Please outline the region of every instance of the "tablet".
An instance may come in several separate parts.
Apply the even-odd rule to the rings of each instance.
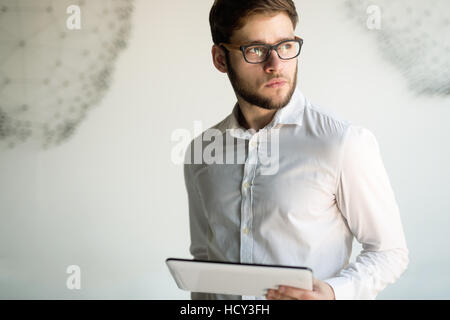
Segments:
[[[269,265],[211,261],[168,258],[166,263],[178,287],[183,290],[194,292],[237,295],[256,296],[260,297],[265,296],[267,289],[272,288],[276,289],[280,285],[286,285],[311,290],[313,289],[313,273],[311,269],[307,267],[298,267],[278,265]]]

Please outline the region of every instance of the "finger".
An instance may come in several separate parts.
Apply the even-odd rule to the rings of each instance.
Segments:
[[[298,300],[294,298],[286,295],[280,294],[279,294],[277,298],[277,300]]]
[[[294,299],[303,300],[307,300],[314,299],[312,291],[303,289],[286,286],[280,286],[279,291],[280,294]]]
[[[314,291],[318,290],[316,289],[319,288],[320,284],[320,281],[318,279],[314,278],[313,279],[313,291]]]
[[[266,293],[265,295],[267,300],[272,300],[274,297],[274,290],[272,289],[266,289]]]
[[[270,290],[267,295],[267,299],[270,300],[294,300],[294,298],[281,294],[279,291],[275,290]]]

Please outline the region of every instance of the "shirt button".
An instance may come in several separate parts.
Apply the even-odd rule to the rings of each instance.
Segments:
[[[248,234],[249,233],[249,229],[248,228],[244,228],[243,230],[244,234]]]
[[[250,143],[251,147],[255,148],[256,146],[257,148],[257,142],[255,141],[253,141]]]
[[[250,186],[248,182],[244,182],[243,187],[246,189]]]

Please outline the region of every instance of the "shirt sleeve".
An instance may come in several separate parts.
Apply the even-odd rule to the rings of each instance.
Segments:
[[[195,185],[194,179],[192,171],[193,164],[186,163],[185,159],[184,170],[184,177],[186,189],[187,190],[189,214],[190,232],[190,239],[191,241],[189,249],[194,259],[199,260],[208,260],[207,249],[207,243],[209,226],[207,220],[207,218],[203,209],[201,198],[199,193]],[[208,295],[204,293],[191,292],[191,300],[207,299]],[[190,152],[190,147],[187,152]]]
[[[398,206],[384,166],[382,160],[377,140],[369,130],[355,125],[350,125],[347,130],[343,142],[340,170],[336,194],[337,205],[346,220],[351,231],[356,238],[362,245],[363,249],[357,257],[355,262],[349,264],[341,270],[334,277],[324,280],[333,288],[336,299],[375,299],[378,293],[388,285],[395,282],[406,269],[409,262],[408,253]]]

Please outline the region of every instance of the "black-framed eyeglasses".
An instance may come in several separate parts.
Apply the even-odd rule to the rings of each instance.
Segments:
[[[303,39],[297,36],[292,40],[284,40],[274,45],[266,44],[259,44],[243,45],[220,43],[219,46],[221,46],[228,50],[231,49],[240,50],[242,53],[246,62],[248,63],[255,64],[262,63],[268,60],[271,54],[272,50],[276,51],[280,59],[284,60],[288,60],[293,59],[299,56],[303,43]]]

